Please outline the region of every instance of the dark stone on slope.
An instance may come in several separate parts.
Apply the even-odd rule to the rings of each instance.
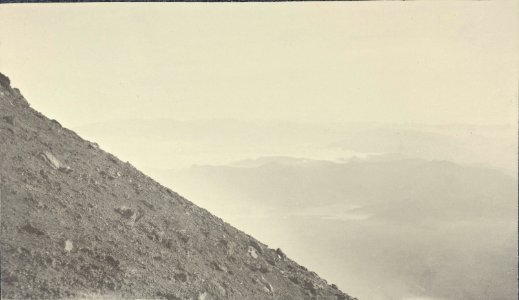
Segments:
[[[28,233],[38,235],[45,235],[45,232],[42,230],[34,226],[29,223],[28,223],[22,227],[21,226],[21,230],[22,230]]]
[[[9,77],[1,73],[0,74],[0,85],[5,89],[10,89],[11,87],[11,83]]]
[[[2,119],[7,123],[13,126],[15,126],[15,116],[11,115],[9,116],[4,116]]]

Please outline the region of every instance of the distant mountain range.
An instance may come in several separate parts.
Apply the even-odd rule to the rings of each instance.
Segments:
[[[346,285],[360,297],[368,299],[426,299],[479,299],[483,295],[496,299],[514,299],[516,286],[517,204],[517,179],[497,170],[458,164],[446,161],[413,159],[400,155],[383,155],[341,163],[293,157],[261,157],[218,166],[196,166],[180,171],[149,170],[159,181],[169,184],[200,205],[221,216],[227,221],[266,239],[270,243],[282,244],[288,253],[308,263],[313,268],[342,284]],[[324,258],[317,259],[316,253],[327,253]]]
[[[278,156],[295,157],[340,162],[345,162],[355,157],[364,158],[369,155],[389,154],[429,160],[446,160],[457,163],[475,165],[504,170],[511,175],[517,175],[517,158],[515,154],[517,149],[516,126],[508,125],[483,126],[473,125],[438,125],[362,123],[322,124],[269,121],[247,121],[220,119],[213,120],[181,121],[170,119],[160,120],[115,120],[111,122],[86,124],[75,128],[82,135],[98,137],[100,143],[147,168],[184,168],[195,164],[212,165],[222,165],[235,161],[267,156]],[[149,152],[154,155],[142,155]]]

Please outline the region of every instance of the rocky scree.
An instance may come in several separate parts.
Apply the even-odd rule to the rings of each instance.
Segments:
[[[133,166],[102,150],[97,144],[82,139],[76,134],[31,108],[19,91],[11,87],[9,79],[0,73],[0,117],[1,283],[2,299],[169,299],[324,299],[343,300],[354,299],[288,258],[280,249],[274,250],[229,225],[138,171]]]

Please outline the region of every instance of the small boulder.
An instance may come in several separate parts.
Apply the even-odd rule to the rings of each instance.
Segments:
[[[11,89],[11,85],[10,78],[7,76],[1,73],[0,74],[0,85],[6,89]]]
[[[162,242],[165,234],[164,231],[156,229],[153,229],[152,233],[153,237],[153,241],[154,240],[160,243]]]
[[[214,260],[211,264],[211,267],[215,270],[223,272],[227,272],[227,268],[223,265],[222,265],[215,261]]]
[[[44,151],[40,153],[40,157],[50,166],[55,169],[59,169],[61,165],[60,161],[51,153],[48,151]]]
[[[225,287],[217,281],[216,280],[212,280],[211,283],[211,285],[216,292],[222,297],[227,298],[227,291]]]
[[[313,282],[311,281],[305,281],[304,286],[305,290],[309,291],[312,295],[316,295],[320,287]]]
[[[272,272],[270,271],[272,270],[268,265],[262,264],[260,268],[259,269],[260,272],[265,274],[266,273]]]
[[[336,297],[337,300],[357,300],[357,298],[353,298],[346,294],[337,294]]]
[[[22,230],[28,233],[38,235],[45,235],[45,232],[34,226],[29,223],[28,223],[22,227],[21,226],[21,230]]]
[[[115,210],[115,211],[125,218],[130,219],[136,219],[137,215],[137,213],[133,210],[132,209],[125,206],[121,206],[123,207],[113,209]]]
[[[289,276],[290,282],[291,280],[294,284],[298,285],[302,283],[301,282],[298,277],[294,276]]]
[[[51,120],[52,126],[54,126],[58,128],[62,128],[62,126],[57,120],[53,119]]]
[[[15,126],[15,117],[14,115],[10,115],[8,116],[4,116],[2,119],[7,123],[13,126]]]
[[[68,240],[67,239],[64,243],[64,250],[68,253],[72,251],[73,249],[73,245],[72,241]]]
[[[153,211],[155,211],[155,209],[154,205],[153,205],[149,202],[145,200],[140,200],[141,202],[142,203],[149,209]],[[118,171],[117,174],[119,174],[118,176],[120,176],[120,173]]]
[[[68,166],[64,165],[65,166],[61,166],[59,169],[59,171],[63,172],[67,174],[71,172],[72,172],[72,168]]]
[[[259,258],[258,257],[258,255],[255,249],[256,248],[254,248],[251,246],[249,246],[248,249],[247,254],[248,252],[248,255],[255,259]]]
[[[283,251],[279,248],[276,249],[276,254],[277,254],[279,258],[283,260],[286,259],[286,256]]]
[[[209,300],[210,298],[209,294],[206,292],[202,292],[204,293],[200,293],[198,296],[198,300]]]
[[[110,255],[106,255],[104,258],[104,261],[109,265],[115,268],[118,268],[120,264],[120,261],[115,258],[114,257]]]
[[[236,247],[236,245],[233,241],[224,239],[222,239],[221,238],[220,243],[224,248],[227,255],[227,256],[231,256],[234,255]]]
[[[170,293],[166,293],[158,292],[157,295],[158,296],[165,298],[167,300],[180,300],[181,298],[174,294]]]
[[[277,265],[276,264],[276,261],[274,259],[267,257],[266,259],[267,263],[268,263],[273,266]]]
[[[176,280],[184,283],[188,281],[188,275],[185,273],[178,273],[174,275],[174,279]]]
[[[274,292],[274,288],[272,286],[269,282],[264,282],[264,283],[266,289],[269,293],[273,293]]]
[[[61,171],[65,173],[69,173],[73,170],[70,167],[60,162],[51,152],[47,151],[42,151],[39,155],[46,163],[54,169],[60,170]]]
[[[264,286],[264,290],[268,293],[274,294],[272,293],[274,293],[274,289],[272,285],[262,276],[261,277],[261,281]]]
[[[249,242],[251,243],[250,244],[258,253],[263,254],[263,249],[259,243],[253,240]]]

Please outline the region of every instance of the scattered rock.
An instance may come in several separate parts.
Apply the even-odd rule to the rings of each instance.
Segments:
[[[211,284],[218,293],[220,296],[225,297],[227,296],[227,291],[224,286],[223,286],[218,282],[216,280],[212,280],[211,283]]]
[[[104,258],[104,261],[114,268],[118,268],[120,266],[120,262],[117,259],[110,255],[106,255]]]
[[[42,209],[46,207],[42,202],[36,199],[35,199],[33,195],[30,195],[25,198],[25,200],[26,200],[36,207],[38,209]]]
[[[64,243],[64,250],[67,252],[69,252],[73,250],[73,245],[72,241],[68,240],[67,239]]]
[[[279,248],[277,248],[276,251],[276,253],[280,259],[285,260],[286,258],[286,256],[283,251]]]
[[[53,119],[51,121],[52,124],[59,128],[63,127],[61,125],[57,120]]]
[[[267,282],[265,282],[265,285],[268,291],[268,292],[273,293],[274,293],[274,290],[271,284]]]
[[[55,267],[56,265],[56,260],[52,257],[47,257],[45,260],[45,264],[46,266]]]
[[[214,261],[211,263],[211,267],[216,270],[218,271],[227,272],[227,268],[223,265],[222,265],[215,261]]]
[[[187,233],[181,232],[177,232],[178,238],[184,243],[188,243],[190,239],[189,235],[185,234]]]
[[[86,247],[83,247],[79,249],[80,252],[91,255],[92,255],[93,257],[94,253],[91,249]]]
[[[174,240],[170,238],[163,240],[163,245],[167,248],[171,250],[175,249],[176,248],[176,244]]]
[[[142,203],[149,209],[153,211],[155,211],[155,209],[154,205],[153,205],[147,201],[145,200],[141,200],[141,204]]]
[[[54,169],[57,169],[65,173],[69,173],[73,170],[70,167],[60,162],[51,152],[47,151],[42,151],[39,155],[46,163]]]
[[[198,300],[209,300],[210,298],[209,294],[206,292],[202,292],[204,293],[200,293],[198,296]]]
[[[24,231],[31,234],[41,235],[45,235],[45,233],[44,231],[39,229],[35,227],[29,223],[20,228]]]
[[[251,271],[256,272],[260,270],[260,265],[255,261],[251,263],[249,262],[245,262],[245,264]]]
[[[119,162],[118,158],[111,154],[106,154],[108,155],[108,159],[113,163],[118,164]]]
[[[260,272],[265,274],[266,273],[272,272],[271,271],[272,269],[267,265],[263,264],[259,269]]]
[[[18,282],[18,277],[14,274],[10,272],[6,272],[5,274],[2,274],[2,283],[11,284],[11,285],[17,282]]]
[[[7,90],[11,89],[10,80],[11,79],[7,76],[1,73],[0,74],[0,86]]]
[[[314,295],[318,293],[317,292],[319,288],[316,284],[311,281],[306,281],[304,284],[304,288],[310,292],[310,293]]]
[[[18,88],[12,88],[12,94],[15,98],[17,103],[18,103],[24,106],[30,106],[26,99],[23,96]]]
[[[301,283],[298,277],[294,276],[289,276],[289,279],[295,284],[299,285]]]
[[[68,173],[72,172],[72,168],[66,165],[64,165],[60,167],[59,170],[63,172],[68,174]]]
[[[93,142],[89,142],[88,147],[88,148],[96,150],[99,149],[99,145],[98,144]]]
[[[180,300],[181,298],[174,294],[170,293],[165,293],[159,292],[158,291],[157,296],[165,298],[167,300]]]
[[[16,132],[12,129],[14,128],[9,128],[9,127],[5,129],[6,131],[12,134],[13,134]],[[4,129],[0,129],[0,133],[2,130]]]
[[[256,248],[254,248],[251,246],[249,246],[248,249],[248,255],[255,259],[259,258],[258,257],[258,255],[255,249]]]
[[[220,240],[220,244],[224,246],[227,256],[231,256],[234,255],[235,251],[236,244],[233,242],[225,239],[221,239],[223,240]]]
[[[175,280],[179,281],[184,283],[187,282],[188,278],[188,275],[185,273],[178,273],[174,275]]]
[[[135,220],[137,216],[137,213],[133,210],[132,209],[125,206],[121,206],[123,207],[113,209],[115,210],[115,211],[125,218]]]
[[[263,249],[259,243],[253,240],[250,242],[250,246],[252,246],[258,253],[263,254]]]
[[[56,169],[60,168],[61,164],[59,160],[51,153],[47,151],[45,151],[40,153],[40,157],[50,166],[55,169]]]
[[[163,238],[165,234],[164,231],[155,229],[153,229],[152,233],[153,237],[153,241],[154,240],[160,243],[161,242],[163,241]]]
[[[14,115],[10,115],[8,116],[4,116],[2,119],[7,123],[13,126],[15,126],[15,117]]]
[[[178,194],[170,189],[168,188],[166,188],[166,190],[167,194],[173,197],[179,196],[178,195]]]
[[[264,288],[267,290],[265,291],[272,294],[274,293],[274,289],[272,285],[262,276],[261,279],[262,284],[263,282]]]
[[[23,256],[28,256],[32,255],[32,252],[28,249],[27,249],[24,247],[17,247],[16,249],[16,253],[17,253]]]
[[[268,263],[272,266],[275,266],[276,265],[276,261],[274,259],[270,258],[267,257],[266,259],[267,263]]]

